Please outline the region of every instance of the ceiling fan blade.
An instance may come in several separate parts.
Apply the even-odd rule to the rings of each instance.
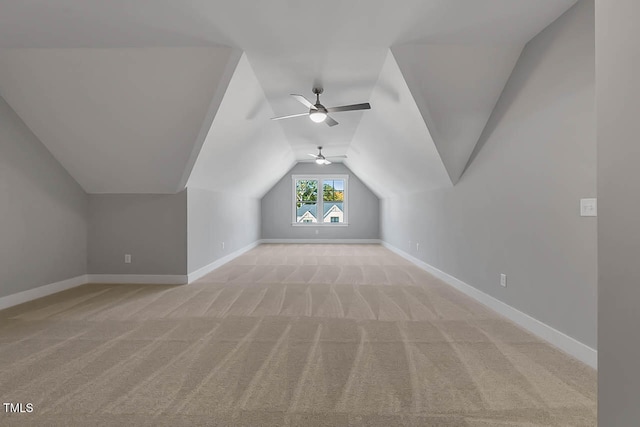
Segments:
[[[328,158],[347,158],[347,156],[345,155],[338,155],[334,156],[325,156]]]
[[[298,94],[291,94],[291,96],[304,105],[308,108],[313,109],[317,109],[314,104],[313,104],[303,96]]]
[[[325,159],[322,163],[319,163],[315,160],[311,159],[309,160],[300,160],[297,162],[304,163],[314,163],[322,165],[327,165],[333,163],[330,161]]]
[[[312,157],[317,158],[318,156],[319,155],[315,154],[308,153],[308,155]]]
[[[369,103],[362,103],[360,104],[355,104],[336,107],[327,108],[327,112],[329,113],[338,112],[350,111],[371,109],[371,107]]]
[[[329,126],[331,127],[339,124],[338,122],[329,116],[327,114],[326,120],[325,118],[325,123]]]
[[[308,116],[308,113],[299,113],[301,114],[296,114],[284,116],[276,117],[270,119],[272,120],[278,120],[290,118],[304,116]]]

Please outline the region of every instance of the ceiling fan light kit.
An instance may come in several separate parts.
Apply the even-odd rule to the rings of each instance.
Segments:
[[[309,153],[309,157],[310,156],[315,158],[315,163],[319,165],[328,165],[332,163],[331,161],[327,160],[325,156],[322,153],[322,146],[317,146],[318,150],[319,150],[318,154],[313,154]],[[348,156],[344,155],[340,155],[338,156],[331,156],[329,157],[336,158],[345,158]]]
[[[279,120],[308,115],[311,120],[316,123],[320,123],[324,122],[331,127],[336,125],[339,123],[327,114],[330,113],[371,109],[370,103],[365,103],[326,108],[320,102],[319,97],[323,92],[323,88],[314,88],[313,92],[316,96],[316,103],[313,104],[303,96],[298,94],[291,94],[295,99],[309,109],[309,113],[303,113],[277,117],[272,118],[272,120]]]
[[[318,110],[311,110],[309,114],[309,117],[313,122],[318,123],[324,122],[326,120],[327,116],[326,112]]]

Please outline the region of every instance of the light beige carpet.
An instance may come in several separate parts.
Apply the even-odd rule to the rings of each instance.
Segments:
[[[392,426],[587,426],[596,424],[596,372],[546,344],[378,245],[262,245],[189,286],[87,285],[0,312],[0,401],[33,403],[33,414],[0,414],[0,425],[95,426]]]

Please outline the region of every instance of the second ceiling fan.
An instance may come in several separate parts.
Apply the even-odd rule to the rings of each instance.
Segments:
[[[314,154],[308,153],[308,155],[315,158],[315,162],[319,165],[328,165],[332,163],[332,162],[327,159],[322,153],[322,146],[317,146],[318,150],[319,150],[318,154]],[[347,156],[345,155],[338,155],[334,156],[328,156],[331,158],[347,158]]]
[[[316,96],[316,103],[313,104],[303,96],[298,94],[291,94],[295,99],[304,105],[309,108],[309,112],[271,118],[274,120],[278,120],[308,115],[311,120],[317,123],[325,122],[329,126],[334,126],[339,123],[327,114],[332,113],[349,111],[366,110],[371,108],[370,103],[364,103],[348,105],[336,107],[331,107],[327,108],[320,103],[319,97],[323,92],[323,88],[314,88],[313,92]]]

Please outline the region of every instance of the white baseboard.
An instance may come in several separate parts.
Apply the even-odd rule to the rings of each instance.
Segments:
[[[0,298],[0,310],[4,309],[40,298],[88,283],[117,284],[147,284],[170,285],[180,285],[190,283],[237,257],[260,244],[260,240],[249,245],[226,256],[188,275],[149,275],[127,274],[88,274],[49,284]]]
[[[217,260],[193,272],[188,274],[188,283],[191,283],[195,281],[209,273],[223,265],[229,262],[248,251],[258,246],[262,241],[256,241]]]
[[[474,287],[442,271],[383,241],[382,245],[397,254],[418,266],[453,287],[457,289],[500,314],[537,336],[593,368],[597,370],[597,350],[590,347],[542,322],[481,291]]]
[[[282,244],[379,244],[381,243],[380,239],[262,239],[259,243],[271,244],[269,243]]]
[[[88,283],[115,284],[147,284],[170,285],[179,285],[187,283],[187,275],[150,275],[128,274],[90,274],[88,277]]]
[[[0,298],[0,310],[4,309],[27,302],[69,289],[88,283],[87,275],[82,275],[76,277],[38,287],[3,297]]]

